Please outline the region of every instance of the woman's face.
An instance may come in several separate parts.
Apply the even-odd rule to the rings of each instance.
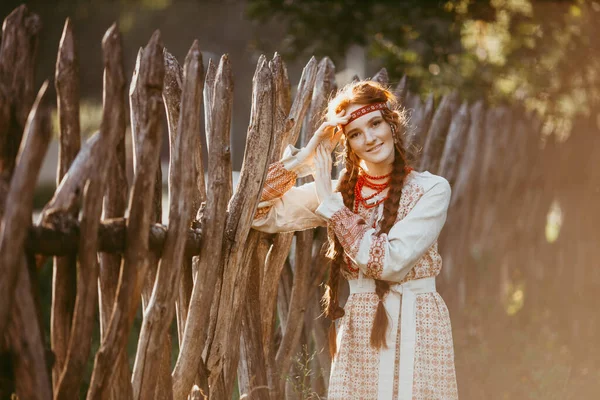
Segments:
[[[394,159],[394,141],[390,125],[383,119],[380,109],[363,115],[344,127],[345,136],[350,147],[359,158],[367,163],[378,164],[382,163],[387,164],[393,163]],[[346,110],[346,116],[353,112],[365,105],[350,105]]]

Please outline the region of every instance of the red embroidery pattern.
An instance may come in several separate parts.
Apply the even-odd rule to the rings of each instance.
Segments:
[[[356,119],[362,116],[371,112],[387,108],[387,103],[385,102],[379,102],[381,103],[376,103],[370,104],[359,109],[351,113],[350,117],[348,121],[344,126],[348,125],[349,124]]]
[[[403,283],[410,280],[436,276],[440,273],[442,266],[442,259],[438,251],[438,244],[436,240],[432,245],[418,261],[414,267],[409,272],[405,278],[400,282]]]
[[[377,400],[378,396],[379,360],[379,351],[370,346],[370,336],[375,313],[379,300],[378,296],[374,293],[359,293],[350,295],[345,307],[346,314],[342,319],[338,335],[342,336],[341,345],[333,362],[327,400],[341,400],[354,399]]]
[[[270,206],[266,206],[264,207],[258,208],[254,216],[254,220],[259,219],[268,214],[271,208]]]
[[[458,395],[454,361],[453,341],[449,315],[446,304],[438,293],[429,293],[417,296],[416,309],[416,321],[417,329],[416,333],[415,364],[413,383],[413,399],[421,400],[430,399],[446,399],[453,400],[458,399]]]
[[[448,311],[444,301],[438,293],[418,294],[416,305],[417,345],[415,349],[415,366],[413,380],[413,400],[445,399],[452,400],[458,399],[456,376],[455,372],[452,333]],[[399,388],[398,376],[400,365],[399,361],[400,355],[400,337],[401,333],[400,326],[398,326],[396,349],[393,399],[397,397]]]
[[[269,166],[260,201],[267,201],[282,197],[285,193],[294,186],[297,178],[297,174],[293,172],[286,170],[282,162],[280,161],[273,163]],[[254,216],[254,220],[261,218],[267,214],[271,208],[271,206],[263,206],[265,207],[258,208]]]
[[[385,245],[387,241],[387,234],[381,234],[380,236],[374,235],[372,237],[372,242],[369,253],[369,259],[367,265],[367,270],[365,275],[370,278],[376,279],[380,279],[383,269],[385,257]]]
[[[342,207],[340,210],[333,214],[330,219],[330,223],[346,254],[353,258],[357,254],[360,243],[366,231],[369,229],[363,218],[349,210],[347,207]]]
[[[366,399],[377,399],[378,387],[377,381],[380,368],[391,368],[392,365],[379,365],[379,352],[369,345],[371,329],[378,298],[375,293],[351,294],[345,307],[346,313],[342,319],[338,335],[342,336],[341,345],[333,363],[328,396],[328,400],[335,400],[355,398]],[[416,332],[415,361],[413,383],[413,400],[447,399],[448,400],[458,400],[451,325],[446,305],[438,293],[418,294],[416,305]],[[398,326],[394,367],[394,398],[397,397],[400,349],[399,344],[401,331]]]
[[[413,208],[424,193],[424,189],[412,180],[406,183],[403,189],[401,197],[396,221],[399,221],[406,217],[406,216]]]
[[[266,201],[281,197],[286,192],[294,186],[297,178],[297,174],[293,172],[289,171],[284,168],[283,163],[279,161],[271,164],[268,169],[267,175],[260,201]]]

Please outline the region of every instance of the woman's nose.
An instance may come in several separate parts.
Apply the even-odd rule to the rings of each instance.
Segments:
[[[369,129],[368,128],[365,132],[365,142],[367,143],[371,143],[375,140],[375,136],[371,130]]]

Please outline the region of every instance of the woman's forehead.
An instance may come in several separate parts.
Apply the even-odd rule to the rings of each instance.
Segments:
[[[344,131],[348,133],[353,129],[357,128],[361,128],[368,123],[369,120],[376,116],[380,116],[382,115],[380,110],[374,110],[376,111],[369,112],[359,117],[352,121],[348,124],[344,126]],[[357,110],[365,106],[366,105],[355,104],[347,106],[345,115],[348,115]]]

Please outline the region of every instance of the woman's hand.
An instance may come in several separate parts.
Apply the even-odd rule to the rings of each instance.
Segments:
[[[344,116],[344,110],[340,114],[331,120],[323,122],[314,134],[307,145],[298,152],[296,156],[299,162],[303,163],[312,161],[318,146],[323,143],[330,154],[342,135],[342,129],[335,129],[340,125],[345,125],[350,117],[348,116]]]
[[[326,198],[333,193],[331,179],[332,161],[330,151],[326,147],[325,143],[320,143],[317,148],[314,156],[315,170],[314,177],[318,199],[320,203]]]

